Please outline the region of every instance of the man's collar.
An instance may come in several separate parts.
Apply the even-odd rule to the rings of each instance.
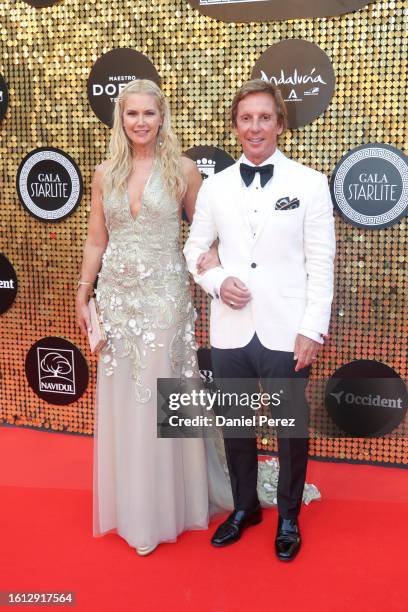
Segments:
[[[275,165],[279,159],[280,156],[282,155],[278,148],[277,148],[271,156],[266,159],[260,164],[259,165],[261,166],[269,164],[271,164]],[[255,166],[255,164],[246,158],[244,152],[239,160],[240,163],[244,163],[250,166]]]

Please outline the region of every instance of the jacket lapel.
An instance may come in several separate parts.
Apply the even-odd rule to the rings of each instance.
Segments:
[[[248,211],[243,188],[242,185],[242,181],[240,173],[240,169],[241,157],[236,163],[233,168],[234,173],[231,182],[231,189],[229,189],[228,197],[232,202],[234,210],[236,210],[242,220],[245,227],[250,237],[251,237],[251,229],[248,216]]]

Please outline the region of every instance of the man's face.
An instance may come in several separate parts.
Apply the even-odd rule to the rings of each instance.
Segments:
[[[235,130],[243,149],[243,151],[248,160],[257,165],[260,164],[273,154],[276,148],[278,136],[282,133],[283,127],[278,121],[275,102],[272,96],[266,93],[254,93],[248,95],[242,100],[238,104]]]

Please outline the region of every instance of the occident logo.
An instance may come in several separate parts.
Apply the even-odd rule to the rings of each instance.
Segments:
[[[298,0],[245,0],[188,0],[189,4],[205,15],[228,22],[238,22],[265,21],[334,16],[357,10],[374,1],[372,0],[309,0],[305,3]]]
[[[331,179],[331,188],[332,198],[336,206],[345,220],[355,226],[364,228],[377,229],[385,228],[394,224],[407,214],[408,206],[408,168],[406,155],[401,151],[389,145],[374,143],[358,147],[345,155],[337,165]]]
[[[27,155],[19,167],[17,174],[17,190],[19,198],[24,208],[32,215],[39,220],[53,222],[60,221],[73,213],[79,204],[83,193],[83,183],[79,168],[76,163],[71,157],[61,150],[49,147],[45,147],[34,150]]]
[[[327,411],[331,419],[343,433],[349,436],[356,437],[382,436],[395,430],[405,418],[408,406],[408,395],[405,383],[393,369],[380,362],[369,360],[357,360],[343,366],[336,371],[326,386],[325,403]]]
[[[24,0],[25,2],[34,7],[38,8],[42,8],[51,6],[55,4],[61,0]]]
[[[30,349],[26,358],[25,368],[27,379],[34,392],[48,403],[62,405],[72,403],[81,397],[87,387],[89,376],[87,362],[78,348],[67,340],[57,337],[45,337],[34,344]]]
[[[279,42],[268,49],[257,61],[252,71],[252,78],[258,78],[272,83],[280,89],[287,106],[289,128],[295,128],[300,127],[310,123],[325,111],[333,96],[335,85],[335,77],[333,67],[327,55],[316,45],[307,41],[296,39],[292,39]]]
[[[0,73],[0,122],[5,116],[7,111],[9,100],[8,87],[6,82],[3,76]]]
[[[91,108],[99,119],[111,128],[112,124],[114,104],[119,93],[128,83],[137,79],[148,79],[154,81],[160,86],[161,82],[160,76],[149,58],[137,51],[129,48],[116,48],[102,55],[95,63],[90,73],[87,86],[88,98]]]
[[[11,263],[4,254],[0,253],[0,314],[2,314],[8,310],[15,300],[17,294],[18,286],[17,276]]]
[[[196,146],[188,150],[183,154],[196,162],[198,168],[204,180],[205,179],[217,173],[234,164],[235,160],[227,153],[225,151],[214,146]]]

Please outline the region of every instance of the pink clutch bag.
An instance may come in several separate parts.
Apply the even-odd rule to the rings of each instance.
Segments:
[[[107,342],[106,333],[102,322],[97,303],[95,297],[91,297],[88,303],[90,314],[91,329],[88,333],[90,348],[92,353],[101,351],[100,350],[104,347]]]

